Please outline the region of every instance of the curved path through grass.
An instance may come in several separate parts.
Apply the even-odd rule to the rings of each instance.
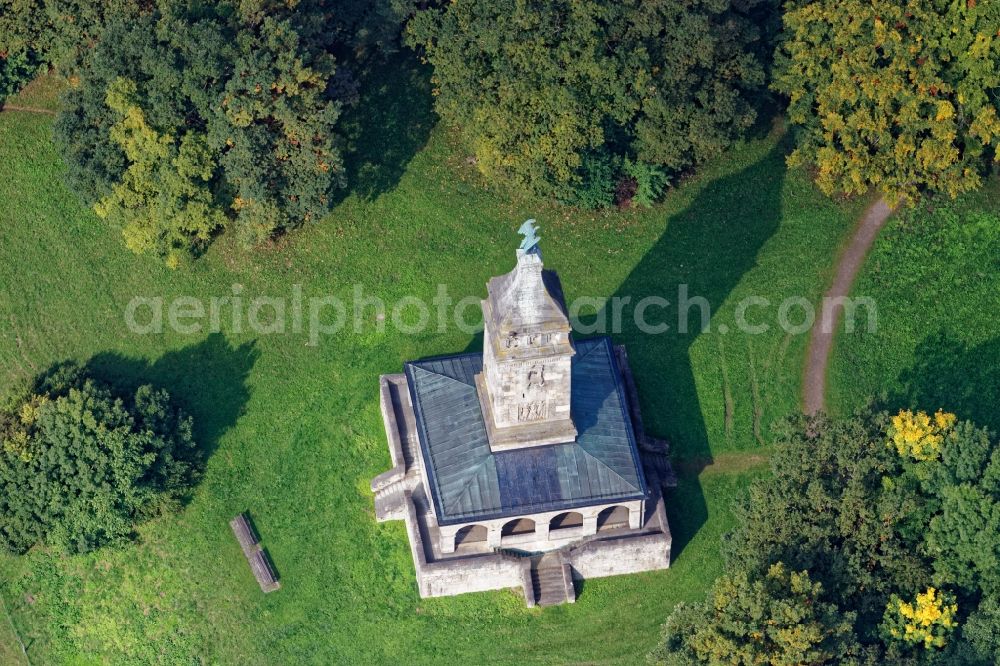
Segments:
[[[824,297],[824,304],[832,299],[847,297],[867,254],[892,211],[885,199],[881,197],[866,209],[851,239],[838,264],[834,281]],[[827,371],[836,325],[843,307],[839,306],[828,308],[824,306],[817,322],[811,331],[803,384],[803,406],[806,413],[811,414],[824,409]]]

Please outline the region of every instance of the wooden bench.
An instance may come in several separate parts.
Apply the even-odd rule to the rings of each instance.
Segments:
[[[280,583],[274,567],[267,553],[261,546],[259,537],[255,531],[246,513],[242,513],[234,518],[230,523],[231,528],[240,545],[254,575],[264,593],[268,593],[280,588]]]
[[[250,566],[263,592],[267,593],[280,588],[280,584],[273,566],[265,550],[258,550],[249,560]]]
[[[253,552],[259,545],[260,540],[249,521],[248,517],[245,513],[237,516],[230,522],[231,527],[237,539],[245,553]]]

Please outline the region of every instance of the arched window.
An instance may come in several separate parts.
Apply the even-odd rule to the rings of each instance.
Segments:
[[[583,517],[581,513],[577,512],[566,512],[553,517],[550,522],[550,531],[571,528],[582,527],[583,523]]]
[[[598,531],[618,528],[623,527],[628,527],[629,523],[629,511],[627,507],[621,506],[615,506],[606,508],[598,514],[597,523],[597,527]]]
[[[482,525],[470,525],[462,528],[455,534],[455,547],[457,549],[463,546],[470,546],[487,540],[487,528]]]
[[[501,536],[510,536],[524,534],[534,533],[536,528],[535,521],[529,518],[522,518],[509,521],[502,527]]]

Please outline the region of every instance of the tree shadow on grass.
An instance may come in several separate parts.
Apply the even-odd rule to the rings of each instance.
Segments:
[[[359,102],[345,113],[344,124],[348,137],[348,148],[345,160],[348,177],[348,187],[343,196],[353,193],[369,201],[395,188],[412,158],[425,146],[437,119],[433,109],[429,67],[421,64],[411,50],[403,49],[362,76]]]
[[[679,486],[664,493],[666,506],[673,533],[673,555],[675,559],[707,519],[707,508],[698,475],[713,459],[689,353],[693,343],[703,331],[700,309],[693,305],[689,310],[687,333],[681,330],[678,305],[679,288],[686,285],[688,298],[701,297],[707,300],[713,312],[719,308],[742,278],[756,264],[758,252],[779,227],[786,152],[790,146],[786,138],[760,160],[742,171],[709,183],[687,209],[671,218],[662,236],[621,284],[614,297],[631,299],[623,311],[621,332],[615,334],[615,341],[626,346],[638,389],[646,431],[667,437],[679,476]],[[645,312],[645,320],[651,324],[666,323],[671,328],[660,335],[644,332],[636,325],[633,307],[644,298],[656,295],[670,302],[668,308],[652,307]],[[608,304],[595,320],[612,326],[613,312]]]
[[[1000,401],[1000,373],[996,372],[1000,364],[1000,337],[975,345],[968,345],[946,332],[940,331],[924,339],[914,350],[916,361],[912,367],[903,371],[898,378],[899,388],[888,396],[887,403],[891,410],[902,408],[919,409],[930,412],[939,409],[954,413],[961,419],[968,419],[994,433],[1000,432],[1000,411],[996,408]]]
[[[216,450],[220,438],[240,417],[249,398],[248,377],[259,355],[253,342],[232,346],[221,333],[214,333],[201,342],[176,351],[169,351],[152,363],[145,360],[127,357],[117,353],[102,353],[95,356],[85,365],[88,373],[119,391],[130,393],[143,384],[150,384],[168,391],[173,402],[193,418],[194,434],[199,447],[206,459]]]

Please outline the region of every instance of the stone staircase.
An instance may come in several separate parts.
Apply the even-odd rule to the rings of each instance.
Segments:
[[[404,502],[404,491],[412,490],[415,484],[407,477],[403,477],[398,480],[394,481],[375,490],[375,501],[374,499],[376,517],[377,521],[396,520],[403,519],[405,513]]]
[[[562,560],[558,553],[550,553],[540,557],[532,558],[530,562],[530,572],[531,590],[533,605],[548,606],[575,602],[575,593],[568,566]]]
[[[651,485],[655,484],[667,488],[673,488],[677,486],[677,478],[668,455],[660,451],[644,449],[641,454],[644,466],[644,471],[647,477],[647,482]]]

